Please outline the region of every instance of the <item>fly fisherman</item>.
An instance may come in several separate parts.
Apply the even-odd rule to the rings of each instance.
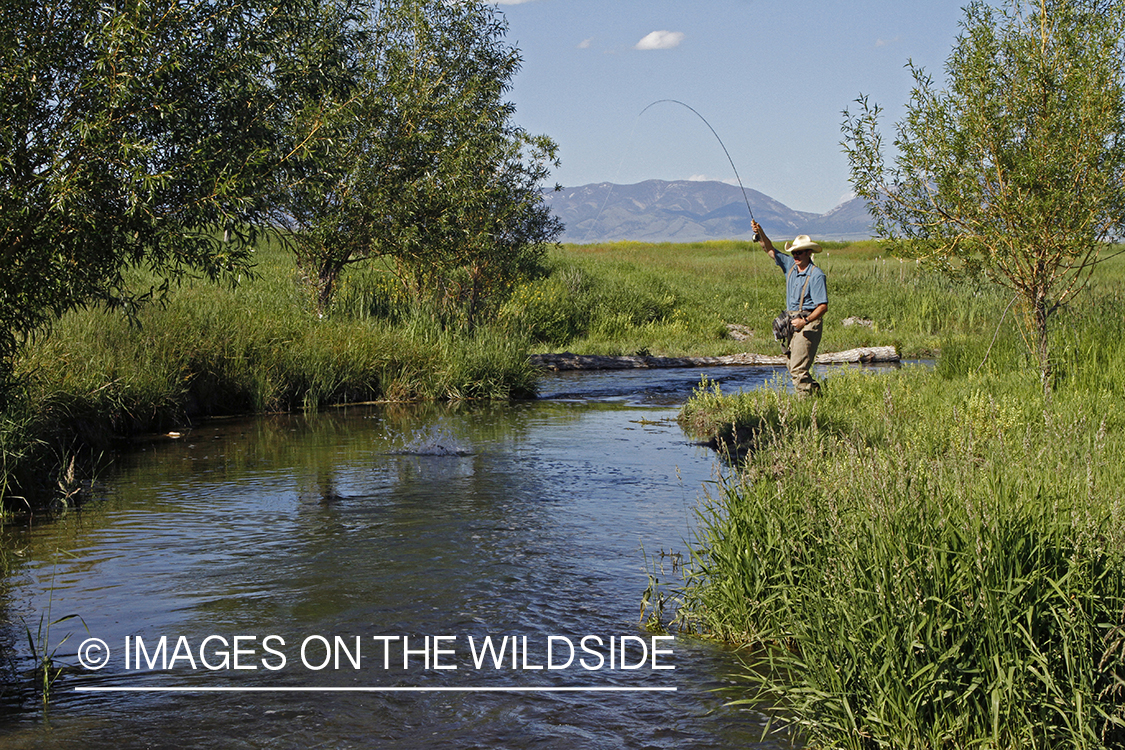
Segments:
[[[810,369],[815,359],[822,334],[823,317],[826,313],[828,304],[826,274],[812,262],[812,254],[820,252],[821,248],[806,235],[798,235],[791,246],[787,242],[785,250],[793,256],[777,251],[756,220],[751,225],[762,247],[786,275],[786,303],[793,331],[792,337],[787,347],[788,369],[798,395],[803,397],[818,394],[821,385],[811,377]]]

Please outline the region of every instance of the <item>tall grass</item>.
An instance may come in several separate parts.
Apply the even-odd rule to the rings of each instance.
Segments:
[[[340,402],[524,397],[534,395],[537,375],[527,358],[527,338],[518,330],[497,324],[477,327],[473,332],[446,329],[420,305],[390,295],[395,289],[374,271],[348,277],[340,305],[323,318],[316,315],[289,253],[279,246],[260,248],[257,275],[232,289],[206,283],[188,283],[172,292],[165,303],[144,307],[132,322],[117,313],[92,308],[71,313],[27,348],[17,366],[24,384],[0,417],[0,494],[10,502],[38,490],[53,493],[70,458],[77,453],[96,454],[111,449],[113,438],[141,431],[165,430],[208,415],[314,409]],[[151,280],[137,277],[141,287]]]
[[[1125,745],[1125,468],[1125,417],[1118,403],[1125,380],[1125,319],[1111,294],[1069,314],[1056,331],[1061,381],[1047,400],[1036,376],[1020,365],[1017,333],[1007,332],[989,352],[989,336],[970,345],[949,343],[954,359],[933,369],[913,368],[877,376],[845,371],[830,373],[821,399],[799,401],[778,389],[731,396],[703,386],[682,412],[683,423],[699,435],[750,444],[737,476],[719,488],[705,505],[688,572],[678,590],[681,626],[744,645],[751,700],[777,707],[813,747],[990,748],[1120,747]]]

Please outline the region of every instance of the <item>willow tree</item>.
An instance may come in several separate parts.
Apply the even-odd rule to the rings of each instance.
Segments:
[[[999,9],[978,1],[966,6],[961,32],[946,63],[946,85],[940,89],[925,71],[910,65],[916,83],[903,119],[897,125],[892,165],[885,164],[879,124],[880,108],[861,96],[857,111],[844,113],[845,142],[855,191],[866,199],[880,235],[889,240],[895,251],[927,261],[950,273],[979,272],[1012,291],[1022,304],[1029,345],[1048,391],[1052,385],[1049,326],[1053,314],[1082,288],[1109,241],[1122,236],[1125,220],[1125,43],[1123,2],[1052,0],[1024,3],[1012,0]]]
[[[504,40],[507,25],[495,6],[476,0],[452,3],[441,0],[323,0],[323,44],[304,48],[302,65],[314,70],[336,70],[331,87],[315,82],[305,89],[292,112],[294,153],[282,199],[293,222],[297,258],[314,290],[319,311],[327,311],[342,274],[350,265],[385,258],[413,293],[435,296],[448,311],[455,307],[471,325],[481,311],[483,302],[533,265],[562,229],[543,202],[540,185],[555,162],[555,144],[547,137],[530,135],[513,122],[514,107],[504,98],[521,63],[518,51]]]
[[[233,278],[250,265],[255,234],[272,216],[270,198],[262,188],[280,157],[271,112],[277,89],[268,72],[270,25],[285,13],[271,0],[152,0],[142,3],[111,0],[0,0],[4,21],[0,30],[0,379],[6,381],[21,343],[65,311],[88,304],[127,305],[154,292],[129,285],[129,268],[143,268],[156,274],[158,288],[186,274]]]

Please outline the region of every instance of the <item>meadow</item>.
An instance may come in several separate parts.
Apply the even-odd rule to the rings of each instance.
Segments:
[[[511,317],[518,318],[542,350],[613,355],[649,352],[668,356],[721,355],[745,351],[778,355],[781,349],[772,336],[770,323],[784,305],[782,272],[758,246],[744,242],[716,241],[687,244],[620,243],[565,246],[550,257],[550,275],[521,287],[506,308]],[[944,343],[978,337],[1011,301],[987,284],[949,281],[921,273],[915,264],[888,257],[875,243],[825,243],[815,260],[829,275],[831,306],[821,351],[838,351],[863,346],[894,346],[907,358],[932,357]],[[736,324],[754,333],[742,342],[729,336],[727,324]],[[848,318],[866,321],[869,325],[839,325]]]

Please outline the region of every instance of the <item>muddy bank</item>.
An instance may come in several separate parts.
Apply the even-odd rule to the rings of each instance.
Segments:
[[[625,369],[706,367],[732,365],[753,365],[769,367],[785,366],[786,362],[785,356],[744,353],[714,357],[663,357],[639,355],[610,356],[600,355],[581,355],[565,352],[564,353],[531,355],[531,363],[549,370],[602,370]],[[901,359],[893,346],[854,348],[840,352],[818,354],[816,364],[881,363],[897,363]]]

